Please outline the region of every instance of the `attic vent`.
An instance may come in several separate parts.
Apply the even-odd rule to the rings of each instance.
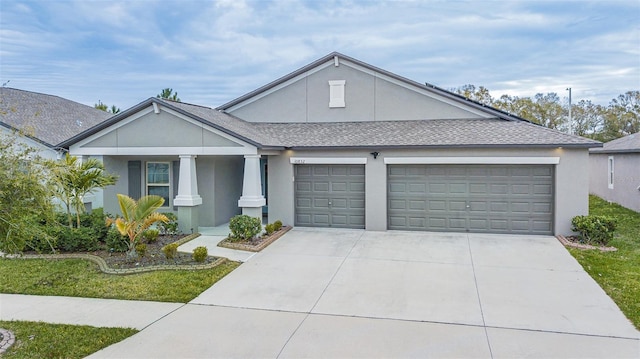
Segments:
[[[83,126],[82,125],[82,121],[78,119],[76,121],[76,125],[79,127]]]
[[[330,97],[329,106],[331,108],[343,108],[346,106],[345,101],[345,86],[346,80],[334,80],[329,82]]]

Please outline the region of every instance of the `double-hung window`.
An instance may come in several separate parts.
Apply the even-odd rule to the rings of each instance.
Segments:
[[[147,195],[157,195],[164,198],[163,207],[170,207],[170,162],[147,162],[146,168],[147,178],[146,185]]]

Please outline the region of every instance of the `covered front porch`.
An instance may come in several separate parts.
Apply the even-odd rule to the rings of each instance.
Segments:
[[[265,195],[266,159],[262,157],[259,144],[195,115],[188,110],[202,110],[194,105],[168,103],[152,98],[114,117],[72,142],[69,148],[70,155],[97,157],[102,160],[107,171],[120,175],[117,184],[103,189],[104,211],[114,214],[120,213],[116,194],[126,194],[135,199],[152,194],[162,196],[165,200],[162,212],[171,212],[177,215],[180,229],[183,233],[199,232],[199,227],[214,227],[229,222],[230,218],[240,213],[262,218],[266,200]]]

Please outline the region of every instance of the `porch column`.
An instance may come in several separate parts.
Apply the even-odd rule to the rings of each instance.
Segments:
[[[197,207],[203,202],[198,192],[197,183],[196,162],[195,164],[196,155],[180,155],[180,165],[178,185],[178,193],[174,199],[173,205],[178,207],[178,222],[180,231],[184,233],[198,232],[198,212]]]
[[[242,213],[253,217],[262,218],[262,208],[266,203],[266,201],[262,194],[260,163],[260,155],[245,155],[244,169],[243,188],[242,195],[238,202],[238,206],[242,208]]]

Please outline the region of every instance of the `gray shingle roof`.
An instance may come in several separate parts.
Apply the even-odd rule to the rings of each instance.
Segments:
[[[167,101],[162,101],[169,105],[178,108],[188,113],[196,116],[214,125],[218,128],[225,130],[227,133],[234,134],[244,139],[247,139],[256,144],[271,145],[278,143],[276,139],[270,136],[266,131],[262,131],[253,124],[223,112],[207,107],[179,102]],[[275,146],[281,147],[280,144]]]
[[[0,123],[8,127],[25,131],[27,135],[51,147],[87,129],[92,127],[109,118],[112,114],[79,103],[56,96],[3,87],[0,91]]]
[[[324,123],[284,123],[280,124],[266,123],[254,123],[255,127],[277,140],[277,144],[287,147],[309,147],[313,148],[334,147],[447,147],[540,146],[594,147],[599,146],[599,142],[567,134],[523,121],[508,121],[500,119],[458,119],[456,120],[426,120]]]
[[[640,133],[637,133],[613,140],[604,144],[602,148],[595,148],[590,150],[590,152],[597,153],[640,153]]]

